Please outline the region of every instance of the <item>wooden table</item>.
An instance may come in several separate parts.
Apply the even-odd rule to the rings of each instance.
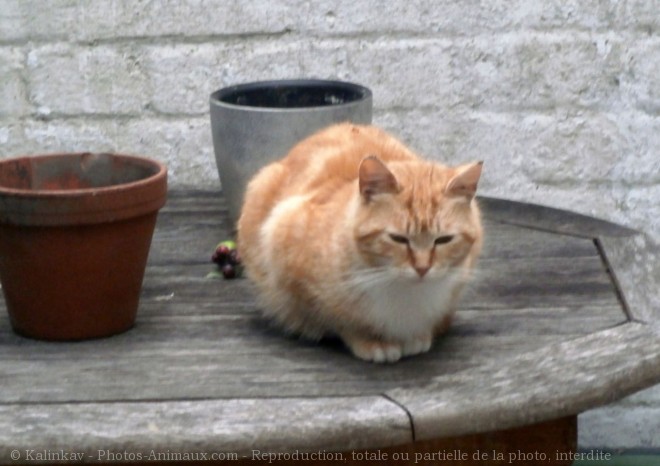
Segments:
[[[260,318],[248,280],[209,279],[210,257],[216,243],[227,236],[224,204],[220,193],[209,191],[174,191],[160,217],[153,243],[136,327],[125,334],[102,340],[73,343],[51,343],[28,340],[12,334],[5,311],[0,312],[0,463],[14,464],[56,461],[59,455],[82,454],[82,461],[115,460],[222,460],[283,459],[332,460],[331,452],[340,452],[346,464],[361,458],[404,465],[403,459],[444,459],[456,464],[507,464],[536,456],[540,464],[571,464],[570,458],[557,456],[575,448],[577,414],[660,382],[660,252],[644,236],[622,227],[558,210],[493,199],[482,199],[487,239],[476,282],[463,300],[455,326],[429,353],[390,365],[369,364],[355,359],[336,341],[315,345],[287,338]]]

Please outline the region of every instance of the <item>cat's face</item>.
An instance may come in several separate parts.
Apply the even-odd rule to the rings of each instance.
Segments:
[[[358,250],[366,263],[372,267],[387,269],[388,273],[418,281],[445,277],[449,272],[465,267],[471,267],[479,252],[482,233],[478,210],[473,198],[481,171],[481,163],[454,168],[448,168],[437,164],[413,162],[393,162],[386,166],[376,158],[367,158],[360,167],[360,204],[357,214],[354,235]]]

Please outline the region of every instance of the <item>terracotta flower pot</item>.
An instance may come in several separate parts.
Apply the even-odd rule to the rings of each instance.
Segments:
[[[145,268],[158,211],[165,204],[167,189],[167,171],[165,166],[149,159],[123,155],[80,153],[17,158],[0,161],[0,279],[12,327],[17,333],[34,338],[52,340],[76,340],[108,336],[122,332],[132,327],[136,316]]]

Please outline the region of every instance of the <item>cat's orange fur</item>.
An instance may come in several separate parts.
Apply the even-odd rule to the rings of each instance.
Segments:
[[[393,137],[376,127],[341,124],[322,131],[297,144],[285,158],[262,169],[249,184],[238,226],[238,243],[249,277],[257,284],[263,310],[293,332],[314,339],[329,334],[338,335],[358,358],[377,362],[396,361],[401,357],[428,351],[434,337],[448,328],[459,293],[480,252],[483,236],[479,211],[474,195],[481,172],[481,162],[452,168],[421,159]]]

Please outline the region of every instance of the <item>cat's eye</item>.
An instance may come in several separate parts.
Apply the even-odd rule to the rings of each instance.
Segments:
[[[454,239],[454,235],[443,235],[445,236],[441,236],[435,239],[435,245],[441,245],[446,244],[450,242]]]
[[[404,244],[409,244],[409,239],[406,237],[401,235],[393,234],[389,234],[390,239],[395,242],[397,243]]]

